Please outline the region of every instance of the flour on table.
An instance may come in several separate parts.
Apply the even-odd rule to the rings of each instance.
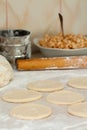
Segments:
[[[68,81],[68,85],[75,88],[86,89],[87,89],[87,76],[83,76],[85,77],[78,77],[72,78]]]
[[[64,84],[58,81],[48,80],[40,80],[42,81],[38,81],[30,83],[29,83],[27,88],[30,89],[38,91],[46,92],[50,92],[60,90],[64,88]]]
[[[13,78],[13,70],[10,64],[6,59],[6,58],[1,55],[0,56],[0,87],[2,87],[8,84]]]
[[[19,119],[39,119],[46,118],[52,114],[52,112],[51,108],[44,105],[30,103],[29,105],[29,103],[27,104],[20,105],[12,109],[10,113],[11,115],[11,116],[15,117]]]
[[[80,94],[76,92],[67,90],[60,90],[62,91],[50,93],[47,98],[47,101],[52,103],[55,104],[62,104],[67,105],[80,102],[84,101],[84,97]]]
[[[42,96],[43,95],[39,92],[34,91],[30,90],[22,89],[12,89],[14,90],[10,90],[4,93],[2,97],[3,100],[9,102],[20,103],[34,101],[40,99]]]
[[[73,115],[81,117],[86,117],[87,119],[87,102],[83,102],[81,103],[77,103],[69,106],[68,108],[68,112]]]

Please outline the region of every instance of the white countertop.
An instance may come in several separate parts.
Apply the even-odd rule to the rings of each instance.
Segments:
[[[47,94],[44,94],[44,98],[34,102],[44,104],[51,107],[53,111],[53,115],[45,119],[37,120],[19,120],[14,118],[9,115],[10,109],[17,105],[19,104],[17,104],[4,102],[1,98],[0,101],[0,130],[83,130],[84,127],[84,130],[87,130],[87,118],[81,118],[72,116],[67,113],[67,106],[59,106],[51,104],[46,102],[46,98]],[[79,69],[77,70],[53,70],[35,71],[15,71],[14,74],[14,78],[12,82],[8,85],[0,89],[0,97],[6,90],[14,88],[26,88],[26,87],[29,82],[45,79],[51,78],[52,79],[59,80],[65,83],[66,84],[69,79],[70,77],[81,76],[87,76],[87,69]],[[66,85],[65,84],[65,89],[69,89],[72,90],[72,89],[79,92],[83,94],[86,100],[87,100],[87,90],[79,90],[72,88],[70,88]],[[73,128],[72,127],[80,125],[82,124],[82,126]]]

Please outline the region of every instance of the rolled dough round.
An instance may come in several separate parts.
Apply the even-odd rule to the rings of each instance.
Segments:
[[[40,99],[42,96],[42,94],[38,92],[30,90],[22,89],[13,89],[15,90],[10,90],[4,93],[2,97],[3,100],[9,102],[19,103],[28,102]]]
[[[79,102],[84,101],[84,97],[80,94],[76,92],[65,90],[61,90],[63,91],[55,92],[54,92],[48,95],[47,100],[47,101],[52,103],[55,104],[62,104],[67,105]]]
[[[42,81],[38,81],[31,83],[28,84],[28,89],[30,89],[38,91],[46,92],[50,92],[63,89],[64,88],[64,84],[60,82],[51,80],[40,80]]]
[[[33,104],[32,103],[28,104],[20,105],[16,107],[11,110],[11,115],[14,117],[21,119],[40,119],[45,118],[51,115],[52,113],[52,112],[51,108],[48,107],[43,105],[37,104]]]
[[[68,107],[68,112],[73,115],[81,117],[86,117],[87,119],[87,102],[84,102],[80,103],[74,104]]]
[[[11,66],[4,56],[0,55],[0,88],[3,87],[9,83],[13,78],[13,70]]]
[[[75,77],[77,78],[73,78],[68,81],[68,85],[75,88],[86,89],[87,89],[87,77]]]

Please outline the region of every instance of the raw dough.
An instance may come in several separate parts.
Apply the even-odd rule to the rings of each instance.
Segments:
[[[73,115],[81,117],[87,117],[87,102],[82,102],[84,103],[80,103],[74,104],[68,107],[68,112]]]
[[[30,90],[22,89],[13,89],[15,90],[11,90],[7,91],[4,95],[3,93],[2,99],[8,102],[20,103],[23,102],[21,103],[25,102],[28,102],[36,100],[41,98],[42,96],[42,94],[38,92]]]
[[[28,104],[20,105],[16,107],[11,110],[11,115],[14,117],[21,119],[40,119],[45,118],[51,115],[52,113],[52,112],[51,108],[48,107],[43,105],[37,104],[33,104],[32,103]]]
[[[56,104],[68,104],[66,105],[75,103],[79,102],[84,101],[84,97],[80,94],[76,92],[65,90],[61,90],[63,91],[55,92],[54,92],[48,95],[47,100],[49,102]]]
[[[13,78],[13,70],[11,66],[7,60],[6,59],[6,58],[0,55],[0,87],[2,87],[8,84]]]
[[[49,92],[63,89],[64,88],[64,84],[60,82],[51,80],[40,80],[42,81],[38,81],[31,83],[28,84],[28,89],[37,90],[35,91]]]
[[[87,77],[75,77],[77,78],[73,78],[68,81],[68,85],[72,87],[84,89],[87,89]]]

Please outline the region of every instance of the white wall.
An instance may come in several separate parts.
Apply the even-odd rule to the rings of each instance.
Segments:
[[[60,25],[58,16],[59,8],[59,1],[61,0],[8,0],[9,5],[8,6],[8,13],[9,11],[8,20],[9,24],[8,27],[11,28],[20,28],[29,30],[32,32],[32,36],[34,37],[39,35],[43,35],[50,32],[53,33],[58,33],[60,30]],[[76,33],[87,34],[87,18],[86,14],[87,10],[87,0],[63,0],[63,4],[62,6],[63,10],[62,10],[64,18],[64,27],[65,33],[72,33],[70,32]],[[2,29],[6,27],[5,10],[5,0],[0,0],[0,29]]]

